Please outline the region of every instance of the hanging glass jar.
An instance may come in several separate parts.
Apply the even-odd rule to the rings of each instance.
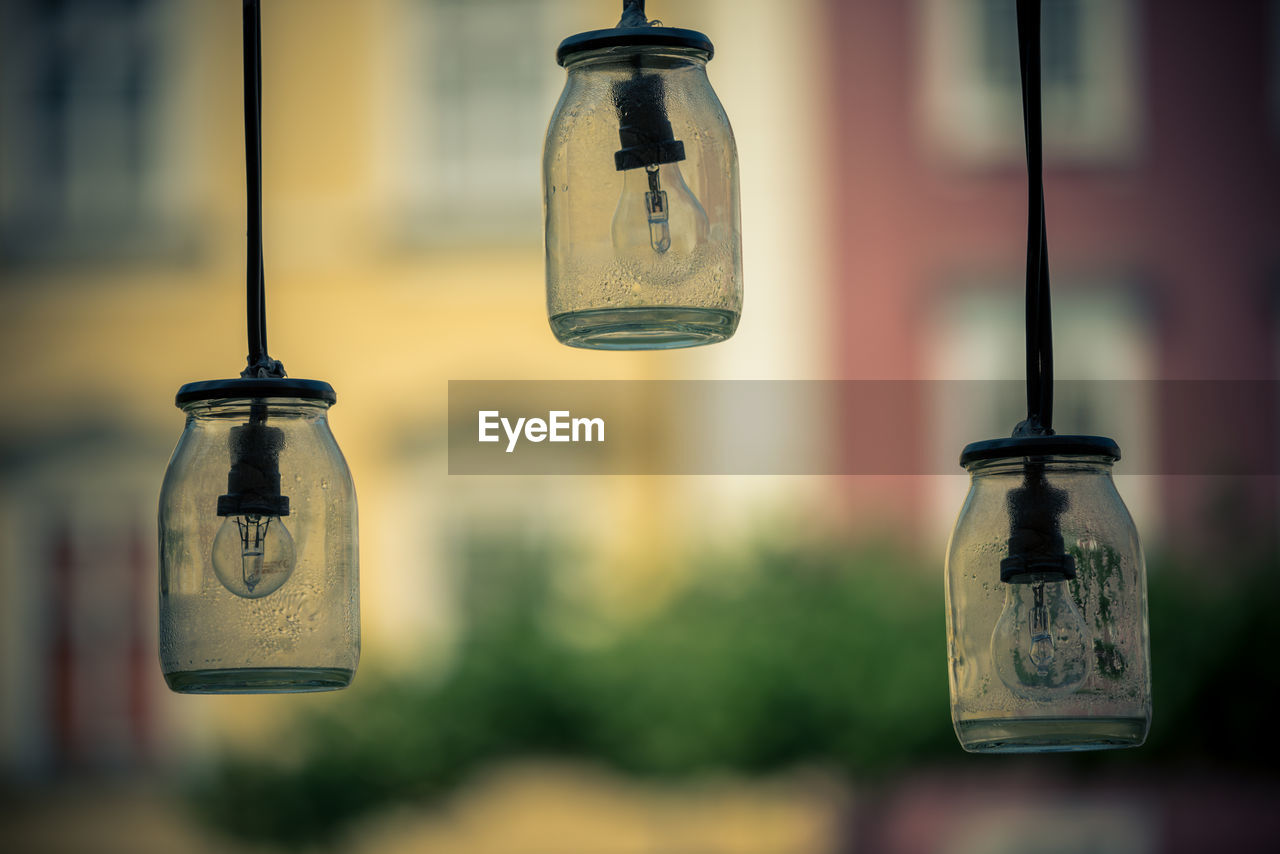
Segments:
[[[175,401],[186,415],[186,426],[167,468],[159,503],[160,567],[160,658],[168,687],[182,693],[251,693],[315,691],[342,688],[351,682],[359,656],[358,550],[356,498],[349,470],[329,428],[326,411],[337,398],[327,382],[291,379],[241,379],[191,383],[180,388]]]
[[[547,299],[551,328],[561,343],[597,349],[667,349],[715,343],[733,335],[743,304],[738,170],[735,141],[726,115],[706,76],[706,64],[714,52],[708,37],[695,31],[648,25],[641,4],[632,1],[617,28],[580,33],[562,41],[556,59],[568,72],[567,83],[549,125],[543,157]]]
[[[971,487],[949,544],[946,568],[947,627],[953,724],[963,748],[976,752],[1044,752],[1136,746],[1146,740],[1151,710],[1145,567],[1134,524],[1113,483],[1111,471],[1120,449],[1109,439],[1085,436],[1042,436],[977,442],[964,448],[960,462],[971,473]]]

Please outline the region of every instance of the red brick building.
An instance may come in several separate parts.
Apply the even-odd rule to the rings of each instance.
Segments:
[[[1042,30],[1046,153],[1045,185],[1059,378],[1093,380],[1275,379],[1279,350],[1277,295],[1280,276],[1280,4],[1255,0],[1210,4],[1188,0],[1045,0]],[[1021,379],[1021,283],[1025,253],[1026,187],[1013,0],[830,0],[828,7],[833,136],[829,150],[835,358],[846,378]],[[1131,471],[1167,471],[1188,441],[1169,420],[1179,403],[1166,385],[1155,385],[1148,400],[1059,400],[1059,432],[1099,432],[1119,438]],[[849,435],[874,428],[895,452],[957,454],[965,442],[1006,434],[1018,418],[1017,401],[969,400],[966,406],[924,399],[915,423],[874,427],[849,404]],[[1192,478],[1160,481],[1156,512],[1169,532],[1195,530],[1229,492],[1230,515],[1244,530],[1274,530],[1274,478]],[[928,484],[908,477],[887,485],[875,500],[921,504]],[[1231,453],[1235,471],[1272,452],[1255,438]],[[1271,406],[1249,402],[1241,412],[1272,420]]]

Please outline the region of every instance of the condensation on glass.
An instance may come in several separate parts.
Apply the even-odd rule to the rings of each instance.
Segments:
[[[705,67],[714,50],[709,40],[698,32],[663,27],[634,27],[583,33],[564,40],[556,55],[569,77],[550,123],[543,155],[547,304],[551,327],[561,343],[595,349],[666,349],[715,343],[733,335],[742,308],[742,274],[737,153],[730,123],[708,80]]]
[[[971,474],[971,486],[949,544],[945,573],[952,718],[961,746],[972,752],[1039,752],[1117,748],[1142,744],[1150,727],[1151,705],[1145,566],[1135,526],[1112,480],[1112,463],[1120,457],[1116,443],[1099,437],[1053,436],[979,442],[966,447],[960,461]]]
[[[186,425],[167,469],[159,502],[160,574],[160,656],[168,687],[182,693],[258,693],[332,690],[348,685],[359,657],[358,543],[356,499],[348,467],[327,423],[327,410],[335,398],[329,385],[316,381],[283,379],[193,383],[180,390],[177,403],[186,415]]]

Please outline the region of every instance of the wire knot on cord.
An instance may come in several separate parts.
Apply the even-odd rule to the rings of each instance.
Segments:
[[[1039,418],[1031,417],[1020,422],[1016,425],[1012,433],[1012,438],[1024,438],[1055,435],[1053,429],[1045,426],[1040,422]]]
[[[241,373],[241,378],[250,379],[283,378],[287,376],[282,362],[264,355],[255,361],[251,360],[248,365]]]
[[[628,28],[647,27],[652,25],[646,16],[644,0],[624,0],[624,7],[622,15],[617,28]]]

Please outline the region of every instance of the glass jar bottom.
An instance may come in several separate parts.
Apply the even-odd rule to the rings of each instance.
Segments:
[[[1036,717],[1032,718],[995,718],[960,721],[955,724],[957,735],[965,750],[978,753],[1006,753],[1061,752],[1114,749],[1142,745],[1150,723],[1146,717]]]
[[[550,318],[551,326],[558,340],[567,345],[581,348],[610,350],[675,349],[716,343],[732,336],[738,324],[739,314],[733,311],[692,307],[649,306],[612,309],[599,309],[561,313]]]
[[[170,689],[179,693],[202,694],[247,694],[321,692],[345,688],[351,681],[355,670],[343,668],[306,667],[283,668],[232,668],[166,672],[164,676]]]

